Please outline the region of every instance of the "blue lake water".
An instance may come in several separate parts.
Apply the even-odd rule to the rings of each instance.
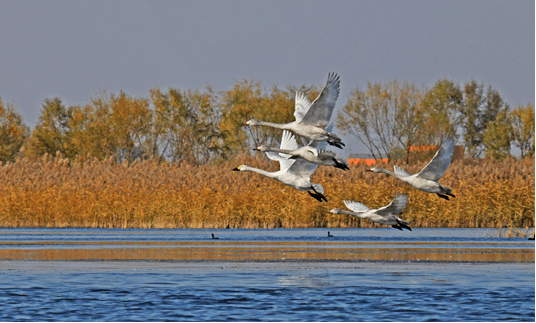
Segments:
[[[517,252],[534,253],[534,243],[526,238],[497,238],[493,229],[415,229],[411,232],[392,229],[202,230],[122,230],[90,229],[0,229],[0,321],[531,321],[535,320],[535,261],[478,261],[480,255],[489,252]],[[443,248],[454,254],[472,253],[477,261],[420,261],[349,259],[339,261],[312,255],[321,248],[363,251],[378,247],[403,252],[409,246],[435,251]],[[174,259],[123,259],[124,253],[114,254],[115,249],[126,250],[126,254],[139,248],[171,249],[184,247],[183,243],[188,243],[188,248],[200,247],[209,250],[207,256],[194,260]],[[233,253],[237,243],[243,243],[252,254],[258,249],[275,247],[268,260],[258,261],[209,258],[221,248]],[[79,249],[109,252],[114,256],[109,259],[61,260],[62,255]],[[311,253],[294,260],[288,255],[295,249],[301,249],[312,245]],[[51,252],[59,252],[60,260],[40,260],[32,257],[47,255]],[[218,237],[218,245],[206,244],[212,242],[211,233]],[[25,259],[9,257],[21,253],[29,255]],[[333,238],[327,238],[327,230],[334,234]],[[278,243],[286,243],[283,251]],[[285,252],[287,259],[279,257]]]

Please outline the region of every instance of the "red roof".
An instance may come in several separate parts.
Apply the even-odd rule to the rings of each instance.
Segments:
[[[388,159],[377,159],[379,160],[373,159],[365,159],[355,158],[353,159],[348,159],[348,164],[358,165],[358,163],[366,164],[368,166],[374,165],[379,161],[383,161],[381,162],[387,163]]]

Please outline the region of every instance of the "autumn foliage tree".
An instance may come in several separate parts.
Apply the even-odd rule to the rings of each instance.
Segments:
[[[506,113],[503,111],[508,110],[508,106],[504,103],[499,93],[490,86],[486,90],[483,85],[473,80],[466,83],[464,87],[464,99],[460,110],[461,114],[460,120],[463,131],[463,137],[468,155],[473,158],[480,157],[485,150],[484,135],[488,126],[493,122],[500,113]]]
[[[459,124],[461,107],[463,102],[463,94],[459,86],[452,81],[447,79],[440,79],[425,93],[422,104],[423,106],[423,120],[427,120],[420,126],[426,129],[427,138],[427,142],[436,144],[440,144],[444,138],[451,137],[456,137],[457,131],[457,125]]]
[[[337,122],[336,126],[341,130],[343,134],[350,134],[366,146],[375,159],[386,158],[391,159],[396,142],[395,134],[398,111],[398,105],[394,104],[392,89],[389,89],[389,85],[368,82],[366,90],[362,90],[358,88],[354,89],[350,94],[348,101],[341,112],[337,115]]]
[[[232,90],[223,92],[221,103],[222,105],[222,117],[220,128],[229,133],[229,145],[235,150],[242,150],[263,144],[273,146],[277,144],[281,137],[281,131],[270,127],[249,127],[242,125],[247,121],[253,118],[260,120],[278,123],[287,123],[294,120],[294,98],[295,94],[288,91],[283,91],[274,86],[268,93],[263,92],[259,82],[244,80],[236,83]]]
[[[121,91],[117,94],[100,93],[84,105],[66,106],[60,98],[45,99],[36,125],[29,136],[20,116],[9,106],[4,106],[0,100],[0,160],[15,160],[17,155],[33,158],[46,154],[54,155],[58,152],[70,159],[77,159],[83,162],[89,158],[106,159],[112,157],[118,161],[130,163],[137,159],[155,158],[159,162],[165,161],[201,165],[251,153],[251,149],[261,144],[277,146],[281,138],[281,130],[270,127],[250,127],[243,124],[251,118],[278,123],[293,122],[296,91],[304,92],[312,102],[320,92],[315,86],[287,87],[283,90],[275,86],[265,90],[258,81],[243,80],[236,82],[230,90],[215,93],[210,86],[203,90],[151,89],[148,98],[134,97]],[[510,147],[519,148],[522,157],[534,154],[534,109],[532,104],[511,111],[496,90],[473,81],[460,86],[449,80],[441,79],[430,89],[405,81],[395,80],[385,83],[368,83],[366,89],[354,89],[336,119],[337,131],[353,136],[364,144],[375,158],[404,159],[408,162],[413,153],[412,147],[422,145],[439,145],[448,136],[463,140],[469,157],[485,156],[500,159],[510,156]],[[298,138],[299,143],[306,144]]]
[[[46,154],[54,154],[58,151],[67,157],[72,158],[76,156],[76,152],[71,141],[71,132],[70,123],[72,110],[65,107],[60,98],[56,98],[50,99],[45,99],[42,108],[37,124],[32,131],[30,136],[24,145],[24,156],[31,157],[37,157]]]
[[[518,106],[517,108],[510,112],[509,116],[512,127],[512,144],[520,150],[521,158],[534,155],[535,147],[535,118],[534,105],[529,104],[526,106]]]
[[[227,140],[228,136],[227,132],[220,129],[221,111],[217,103],[216,96],[209,86],[205,92],[188,90],[170,89],[166,92],[156,89],[151,90],[151,101],[153,108],[153,115],[151,131],[147,142],[148,152],[154,156],[158,156],[161,160],[167,157],[171,161],[175,162],[183,160],[198,164],[204,164],[212,160],[224,158],[230,153],[231,149]]]
[[[422,126],[425,122],[425,112],[422,104],[423,90],[418,88],[415,84],[406,81],[402,82],[394,80],[385,84],[379,83],[368,83],[365,90],[356,89],[352,91],[347,103],[337,117],[337,127],[345,134],[351,134],[366,146],[375,159],[386,158],[390,160],[395,157],[396,149],[400,145],[405,152],[406,161],[410,155],[410,149],[413,145],[425,143],[430,134],[426,132],[427,128]]]
[[[14,161],[21,148],[28,133],[28,127],[23,123],[22,118],[12,105],[5,105],[0,97],[0,162]]]
[[[508,116],[508,111],[505,109],[498,113],[494,120],[489,122],[482,137],[482,142],[486,149],[486,155],[494,159],[502,160],[510,155],[511,142],[512,138],[512,126],[511,121]]]

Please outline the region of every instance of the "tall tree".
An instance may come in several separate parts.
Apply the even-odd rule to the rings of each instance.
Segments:
[[[482,139],[483,143],[486,148],[486,155],[494,159],[502,160],[510,155],[510,150],[512,135],[512,126],[511,121],[508,117],[508,112],[505,108],[497,114],[495,120],[489,122],[483,135]]]
[[[67,109],[69,117],[66,123],[69,129],[70,142],[78,158],[82,160],[90,156],[102,159],[113,156],[120,161],[126,160],[130,162],[145,155],[149,154],[145,149],[145,145],[151,124],[152,112],[149,107],[148,100],[136,98],[122,92],[118,95],[102,93],[85,106],[74,106]]]
[[[21,116],[16,110],[14,106],[8,104],[6,107],[0,97],[0,162],[4,162],[9,161],[13,162],[18,154],[28,134],[28,127],[24,124]]]
[[[396,81],[385,85],[378,83],[372,83],[368,82],[366,90],[362,91],[358,88],[352,91],[346,104],[337,116],[337,126],[343,134],[350,134],[364,144],[375,159],[386,158],[390,160],[393,156],[394,149],[397,141],[396,134],[398,127],[397,121],[399,114],[400,106],[396,88],[397,84]]]
[[[441,144],[444,138],[451,137],[456,138],[457,126],[460,121],[460,113],[463,101],[463,95],[459,86],[452,81],[445,79],[441,79],[436,82],[432,88],[427,91],[424,97],[423,102],[424,107],[423,112],[424,123],[420,126],[427,128],[426,132],[429,137],[426,141],[437,145]]]
[[[209,86],[205,92],[193,91],[187,91],[186,95],[187,103],[193,111],[192,121],[192,152],[197,164],[205,164],[210,161],[215,159],[226,158],[231,149],[226,145],[227,133],[220,130],[219,124],[221,119],[221,110],[217,104],[215,94]]]
[[[425,109],[422,103],[424,90],[418,89],[416,85],[405,81],[400,85],[396,80],[392,85],[395,102],[399,110],[395,130],[395,135],[405,152],[406,159],[406,163],[409,163],[412,146],[427,144],[429,135],[427,128],[422,125],[425,124]]]
[[[467,153],[473,158],[479,157],[485,149],[483,141],[483,137],[490,122],[494,121],[498,114],[508,108],[505,104],[497,91],[490,86],[485,91],[483,85],[473,80],[465,84],[464,91],[464,99],[463,104],[460,110],[461,114],[461,126],[464,132],[463,137],[466,147]]]
[[[224,92],[221,100],[222,110],[222,115],[220,129],[228,133],[229,146],[235,151],[238,151],[257,146],[261,144],[272,146],[276,144],[281,138],[281,130],[269,127],[247,127],[242,124],[252,118],[260,120],[278,123],[287,123],[294,120],[294,102],[295,94],[288,91],[283,91],[274,86],[269,93],[263,93],[259,82],[245,80],[236,83],[232,90]]]
[[[115,153],[115,157],[119,160],[125,160],[132,161],[135,159],[143,157],[147,152],[143,150],[144,143],[149,133],[151,118],[152,120],[152,112],[149,108],[148,100],[135,98],[124,93],[120,92],[118,96],[111,95],[110,99],[111,111],[109,122],[113,130],[112,134],[117,140],[119,148]]]
[[[534,155],[535,147],[535,117],[534,106],[529,103],[526,107],[520,106],[510,112],[510,117],[512,128],[512,144],[520,150],[521,158]]]
[[[76,152],[70,141],[71,130],[69,126],[69,121],[71,117],[70,110],[65,107],[60,99],[56,97],[53,99],[45,99],[42,108],[38,121],[30,136],[24,145],[24,156],[37,157],[46,153],[54,155],[58,150],[65,156],[71,158],[75,156]]]
[[[150,139],[148,142],[154,155],[158,152],[160,158],[166,157],[173,161],[186,161],[197,164],[204,164],[212,160],[226,157],[230,151],[226,139],[228,134],[219,128],[221,117],[220,108],[217,103],[217,97],[209,86],[205,92],[188,90],[170,89],[165,93],[157,89],[151,90],[151,101],[154,107],[154,116]]]
[[[116,148],[111,148],[109,141],[113,141],[111,133],[112,131],[108,124],[108,119],[109,111],[103,112],[99,107],[100,99],[93,99],[92,102],[84,106],[75,106],[69,107],[71,116],[69,122],[69,126],[71,130],[71,142],[76,148],[78,154],[76,158],[82,161],[89,157],[95,157],[101,160],[113,154]]]

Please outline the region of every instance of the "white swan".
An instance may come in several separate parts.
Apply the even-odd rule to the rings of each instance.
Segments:
[[[270,172],[245,165],[241,165],[233,169],[233,171],[249,171],[257,173],[279,181],[284,184],[299,190],[308,192],[314,198],[321,202],[323,200],[327,202],[327,200],[323,194],[324,192],[323,187],[319,184],[314,184],[310,182],[310,177],[318,165],[309,162],[303,159],[278,158],[280,165],[280,170],[275,172]],[[295,138],[288,132],[284,132],[280,146],[281,149],[294,150],[298,148]]]
[[[363,204],[358,202],[344,200],[344,203],[348,209],[352,210],[354,212],[337,209],[332,209],[330,212],[334,214],[346,214],[358,217],[363,219],[367,219],[379,224],[390,225],[394,228],[401,230],[404,228],[412,231],[409,226],[409,222],[401,219],[396,215],[400,214],[405,207],[408,201],[407,195],[397,195],[395,191],[395,196],[389,205],[376,209],[371,209]]]
[[[330,120],[339,94],[340,86],[339,76],[334,73],[329,73],[327,83],[318,97],[311,103],[302,92],[296,92],[295,109],[294,115],[296,120],[290,123],[283,124],[261,121],[252,119],[244,123],[244,125],[255,126],[268,126],[280,129],[291,131],[312,141],[326,141],[331,145],[341,148],[345,145],[338,136],[325,130]]]
[[[451,138],[445,141],[429,163],[417,174],[411,175],[399,167],[394,166],[394,172],[377,167],[374,167],[366,171],[372,172],[388,174],[402,181],[419,190],[430,193],[435,193],[440,197],[444,199],[449,200],[448,196],[455,197],[449,187],[440,185],[438,181],[443,175],[450,164],[454,149],[454,140]]]
[[[331,166],[345,170],[350,170],[345,161],[336,158],[336,154],[331,151],[325,150],[327,143],[326,141],[314,141],[310,144],[293,150],[287,149],[281,149],[273,148],[262,145],[253,149],[258,151],[265,152],[269,158],[273,160],[286,159],[297,159],[301,158],[317,165],[327,166]],[[292,140],[296,141],[294,136],[290,134],[287,130],[283,130],[283,138],[292,138]],[[325,129],[329,132],[332,128],[332,123]]]

